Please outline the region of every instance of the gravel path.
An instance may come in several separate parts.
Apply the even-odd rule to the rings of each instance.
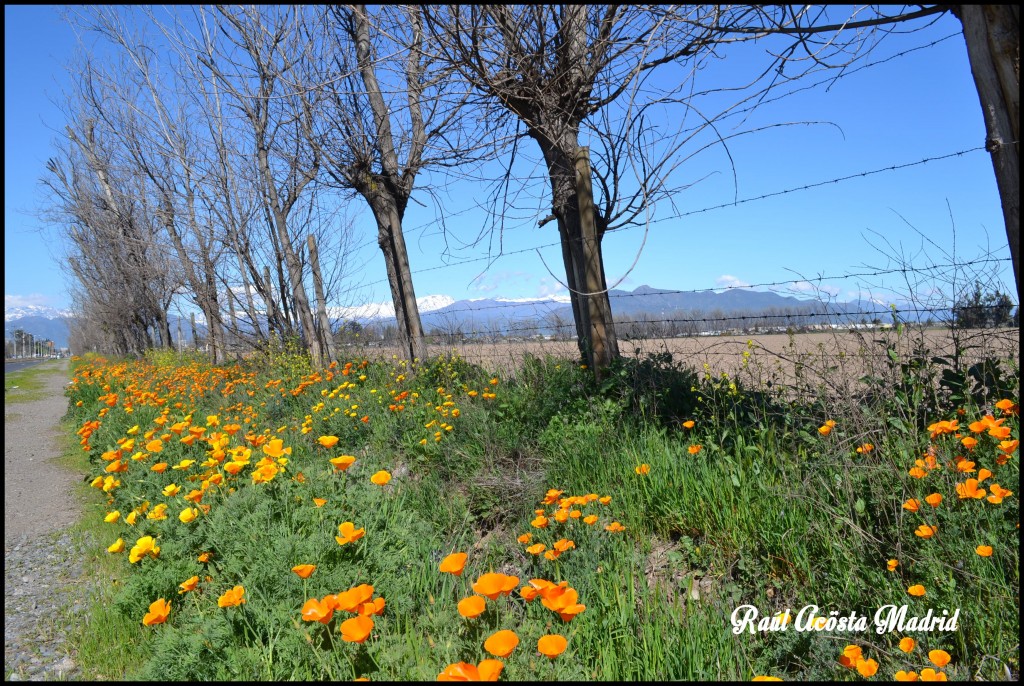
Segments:
[[[5,405],[4,445],[5,449],[4,481],[5,505],[5,680],[34,680],[77,679],[80,674],[66,641],[66,627],[59,624],[69,608],[74,615],[86,609],[85,590],[82,581],[81,551],[76,550],[68,530],[79,516],[79,506],[72,494],[72,487],[81,477],[53,463],[61,452],[60,421],[68,406],[63,392],[67,379],[68,360],[45,365],[54,372],[41,375],[45,395],[41,400]]]

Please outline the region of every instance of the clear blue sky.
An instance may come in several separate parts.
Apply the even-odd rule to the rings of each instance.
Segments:
[[[892,265],[868,243],[881,235],[921,265],[945,260],[941,251],[954,252],[960,259],[970,259],[989,249],[1002,259],[1009,256],[991,161],[984,151],[730,207],[697,212],[707,207],[982,146],[984,139],[983,119],[961,35],[840,79],[827,92],[823,86],[762,107],[749,123],[832,122],[825,124],[776,128],[732,141],[730,147],[739,185],[734,188],[729,160],[721,147],[704,152],[680,170],[679,182],[708,178],[675,196],[675,211],[666,203],[655,211],[648,231],[640,228],[607,235],[604,245],[608,282],[630,290],[640,285],[683,290],[839,275]],[[63,117],[54,105],[66,83],[65,67],[77,40],[55,7],[5,6],[5,304],[69,305],[65,276],[57,266],[60,247],[51,243],[56,232],[36,216],[42,197],[39,183]],[[554,276],[550,275],[536,252],[528,248],[557,242],[554,222],[537,229],[536,221],[547,214],[546,195],[527,193],[503,237],[505,255],[488,266],[485,244],[455,252],[446,262],[478,261],[441,269],[443,242],[433,208],[424,210],[411,203],[405,224],[417,296],[443,294],[454,298],[525,297],[564,292],[556,281],[564,279],[559,247],[539,250]],[[354,204],[356,242],[365,245],[353,261],[363,266],[350,277],[360,288],[355,304],[390,300],[371,215]],[[485,196],[479,185],[464,180],[443,195],[451,248],[476,236],[485,222],[484,214],[469,208]],[[925,31],[888,38],[873,60],[959,32],[959,22],[949,15]],[[880,296],[902,287],[899,279],[876,277],[823,282],[841,299],[852,299],[860,286]],[[1015,294],[1009,262],[1002,267],[1003,289]],[[918,255],[922,240],[907,224],[920,229],[935,245]],[[733,57],[715,68],[732,69],[744,63]],[[541,168],[529,167],[522,172],[540,174]],[[806,286],[796,283],[789,290],[798,292]]]

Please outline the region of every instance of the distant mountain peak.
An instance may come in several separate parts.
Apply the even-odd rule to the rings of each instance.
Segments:
[[[59,310],[47,306],[35,305],[26,305],[22,306],[17,306],[5,307],[5,322],[28,317],[39,317],[52,320],[69,318],[73,317],[73,313],[69,310]]]

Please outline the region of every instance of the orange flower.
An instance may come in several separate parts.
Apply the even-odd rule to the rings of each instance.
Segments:
[[[198,584],[199,580],[199,576],[194,576],[179,585],[179,594],[181,594],[195,590]]]
[[[902,508],[912,512],[918,512],[920,505],[920,501],[912,498],[902,504]]]
[[[839,656],[839,661],[841,665],[849,669],[853,669],[859,661],[863,661],[862,648],[856,645],[847,645],[844,649],[843,653]]]
[[[549,525],[549,521],[544,515],[538,515],[535,519],[531,521],[531,526],[538,528],[545,528]]]
[[[588,525],[592,525],[597,522],[598,518],[596,515],[588,515],[581,520]]]
[[[156,439],[151,441],[146,444],[146,450],[149,452],[162,452],[164,445],[162,440]]]
[[[692,420],[687,420],[682,423],[682,426],[687,429],[691,429],[695,426],[695,422]]]
[[[337,457],[336,457],[329,460],[336,470],[341,471],[347,470],[356,460],[355,456],[347,455],[342,455]]]
[[[943,498],[942,494],[934,493],[926,497],[925,500],[928,504],[935,508],[939,507],[939,506]]]
[[[292,567],[291,569],[296,575],[303,579],[309,578],[316,568],[316,565],[306,564],[302,564]]]
[[[1019,440],[1004,440],[999,443],[997,447],[999,450],[1008,455],[1011,454],[1018,449],[1019,445]]]
[[[947,681],[947,677],[945,673],[937,671],[931,668],[924,668],[920,674],[921,681]]]
[[[481,576],[472,586],[474,592],[495,601],[499,595],[509,595],[519,583],[519,578],[515,576],[509,576],[498,573],[488,573]]]
[[[950,654],[943,650],[937,649],[929,652],[928,655],[929,660],[939,668],[945,667],[950,662],[951,658]]]
[[[469,619],[473,619],[482,614],[485,610],[486,605],[483,597],[474,595],[459,601],[457,606],[459,614],[463,617]]]
[[[334,609],[333,603],[321,601],[314,598],[306,601],[301,610],[301,616],[304,621],[315,621],[327,625],[333,617]]]
[[[873,659],[869,659],[867,660],[861,660],[857,662],[856,667],[859,674],[866,678],[869,678],[878,672],[878,663]]]
[[[702,445],[698,444],[688,446],[688,453],[691,455],[695,455],[699,453],[702,449]]]
[[[922,468],[918,467],[914,467],[908,471],[908,474],[913,477],[919,479],[923,478],[928,474]]]
[[[978,545],[975,550],[977,555],[984,557],[988,557],[992,556],[993,552],[992,546]]]
[[[865,454],[870,452],[874,450],[874,445],[870,443],[865,443],[855,449],[858,454]]]
[[[931,525],[921,524],[915,532],[915,535],[926,539],[930,538],[936,534],[937,530],[937,525]]]
[[[519,640],[517,636],[513,631],[507,630],[502,630],[493,634],[485,641],[484,646],[485,650],[496,657],[503,658],[507,658],[519,644]]]
[[[926,591],[924,585],[916,584],[918,585],[913,585],[908,588],[908,594],[919,597],[925,595]]]
[[[903,681],[912,682],[916,681],[920,678],[917,673],[912,671],[908,672],[903,670],[900,670],[895,674],[894,679],[897,681]]]
[[[461,576],[468,557],[467,553],[452,553],[445,558],[440,564],[439,569],[441,572],[450,573],[456,576]]]
[[[339,438],[336,436],[322,436],[317,439],[321,446],[328,449],[333,447],[339,442]]]
[[[986,479],[992,476],[992,472],[982,467],[978,472],[977,480],[979,484]]]
[[[218,599],[218,607],[224,608],[237,606],[246,602],[244,596],[245,590],[241,585],[237,585],[223,594]]]
[[[504,665],[500,660],[487,659],[481,661],[478,666],[468,663],[462,662],[450,664],[437,677],[437,681],[497,681]]]
[[[362,584],[334,596],[334,605],[336,609],[347,612],[358,612],[363,604],[371,599],[374,591],[374,586],[367,584]]]
[[[383,486],[387,484],[391,479],[391,475],[386,471],[382,470],[375,473],[371,478],[371,482],[376,485]]]
[[[979,443],[974,437],[968,436],[961,439],[961,443],[966,449],[971,450]]]
[[[966,499],[971,498],[976,499],[980,499],[985,497],[987,493],[985,489],[979,488],[977,479],[971,478],[965,482],[956,484],[956,491],[960,499]]]
[[[146,626],[151,626],[163,623],[167,620],[171,607],[171,603],[162,598],[160,598],[149,605],[149,612],[143,616],[142,623]]]
[[[625,527],[618,522],[614,521],[605,527],[605,530],[612,532],[617,532],[624,531],[626,527]]]
[[[541,637],[538,641],[537,650],[542,654],[552,659],[562,654],[567,649],[567,641],[562,635],[553,635],[549,634]]]
[[[944,420],[928,426],[927,429],[931,432],[930,437],[933,439],[940,435],[952,433],[956,432],[959,428],[958,421],[954,420],[948,421]]]
[[[342,635],[342,639],[347,642],[362,643],[367,639],[374,626],[374,622],[369,616],[359,615],[341,623],[339,630]]]
[[[197,557],[198,561],[202,563],[206,563],[212,558],[212,553],[208,552],[204,552]]]
[[[895,570],[898,565],[898,559],[891,559],[887,561],[887,570],[891,572]]]
[[[343,522],[338,528],[340,535],[335,537],[339,545],[344,545],[360,539],[365,535],[365,529],[361,528],[357,530],[352,522]]]
[[[537,543],[526,548],[526,552],[527,552],[533,555],[538,555],[542,553],[546,550],[545,544],[541,543]]]
[[[900,640],[899,645],[900,650],[906,653],[910,653],[914,649],[916,642],[913,638],[905,637]]]
[[[153,465],[149,470],[159,473],[163,473],[168,467],[168,463],[161,462]]]
[[[516,540],[522,544],[529,543],[532,538],[532,534],[527,533],[520,535]]]
[[[1018,405],[1009,399],[1002,399],[995,404],[995,407],[1005,414],[1017,415],[1019,411]]]
[[[1004,498],[1014,495],[1013,492],[1007,489],[1002,488],[999,484],[993,483],[990,487],[991,495],[986,499],[993,504],[1000,504]]]
[[[323,506],[323,505],[327,503],[327,500],[322,498],[312,498],[313,502],[317,508],[319,508]]]
[[[283,448],[283,440],[279,439],[271,439],[267,444],[262,447],[263,452],[268,456],[275,459],[279,458],[286,454],[291,455],[292,451],[291,447]]]
[[[635,473],[639,475],[645,475],[649,473],[650,469],[650,465],[645,463],[638,466],[634,469]]]

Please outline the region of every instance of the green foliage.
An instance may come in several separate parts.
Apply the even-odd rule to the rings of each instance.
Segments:
[[[1009,296],[998,289],[986,292],[980,282],[975,282],[973,291],[964,294],[953,307],[953,314],[955,326],[964,329],[980,329],[1019,325],[1019,316],[1015,311],[1015,306]]]
[[[107,410],[87,442],[91,478],[106,474],[111,452],[135,435],[133,452],[145,448],[144,432],[189,423],[207,437],[244,418],[251,420],[228,440],[226,451],[252,450],[249,466],[231,476],[211,443],[183,444],[173,435],[156,457],[130,458],[106,509],[120,509],[122,520],[106,526],[108,542],[121,534],[129,547],[143,534],[155,535],[161,554],[132,565],[125,554],[109,556],[123,578],[104,613],[130,619],[109,640],[143,636],[136,676],[175,679],[433,679],[448,663],[484,660],[483,641],[498,629],[514,629],[522,644],[504,661],[504,680],[748,679],[758,673],[797,679],[843,679],[853,675],[835,661],[846,643],[864,644],[885,675],[922,665],[928,649],[942,648],[954,655],[950,678],[1006,678],[1001,665],[1018,670],[1016,601],[1019,595],[1018,495],[996,502],[956,496],[965,477],[954,464],[966,449],[953,435],[930,435],[931,422],[960,417],[960,431],[982,416],[995,412],[1016,439],[1019,418],[993,409],[996,400],[1017,398],[1020,374],[1004,361],[961,372],[920,350],[905,360],[893,349],[882,375],[867,380],[865,396],[792,398],[657,355],[616,365],[600,385],[575,361],[528,357],[510,378],[500,378],[453,355],[427,360],[416,372],[403,362],[356,360],[312,375],[301,352],[284,346],[263,363],[219,370],[158,364],[83,365],[69,394],[76,428]],[[959,632],[910,632],[924,650],[906,657],[895,645],[904,634],[866,635],[792,631],[732,636],[728,619],[736,606],[750,603],[767,615],[815,604],[823,609],[866,614],[889,603],[909,604],[913,615],[930,608],[963,608]],[[479,619],[463,620],[455,609],[482,574],[492,571],[533,579],[568,581],[587,609],[566,624],[537,600],[528,603],[517,593],[491,601]],[[339,612],[328,626],[299,617],[304,602],[368,583],[387,603],[365,645],[342,641],[337,626],[350,615]],[[1017,483],[1017,456],[996,464],[1000,438],[970,430],[980,443],[969,456],[994,474],[984,485]],[[536,656],[536,640],[549,632],[567,636],[570,649],[553,661]],[[516,538],[527,533],[548,552],[563,537],[575,545],[553,560],[529,553]],[[202,487],[205,512],[188,524],[178,519],[186,492]],[[167,624],[141,628],[148,605],[161,596],[173,604]],[[610,495],[609,502],[568,505],[582,512],[555,519],[558,497]],[[456,550],[470,555],[463,576],[441,574],[437,563]],[[123,401],[147,383],[167,396],[160,406],[138,399],[128,414]],[[231,609],[216,607],[222,592],[242,584],[247,602]],[[345,520],[366,531],[364,538],[341,546],[334,537]],[[252,478],[260,459],[281,470],[266,484]],[[927,453],[936,464],[920,479],[911,471]],[[266,447],[275,436],[291,451],[272,459]],[[318,566],[305,581],[289,570],[302,562]],[[328,460],[344,453],[356,458],[343,472]],[[926,598],[912,598],[905,589],[916,582],[927,586]],[[378,469],[393,475],[384,488],[369,481]],[[547,527],[531,526],[535,508],[545,508]],[[914,533],[923,522],[939,527],[928,540]],[[197,590],[178,594],[180,583],[199,576]],[[160,503],[168,504],[166,520],[147,517]],[[922,504],[935,491],[945,496],[939,507]],[[123,521],[131,509],[145,510],[133,526]],[[982,543],[997,551],[988,559],[973,552]],[[909,497],[923,502],[917,513],[902,507]],[[179,469],[146,470],[157,459]],[[324,448],[320,436],[338,436],[337,446]],[[548,488],[561,493],[543,504]],[[605,530],[615,520],[626,530]]]

